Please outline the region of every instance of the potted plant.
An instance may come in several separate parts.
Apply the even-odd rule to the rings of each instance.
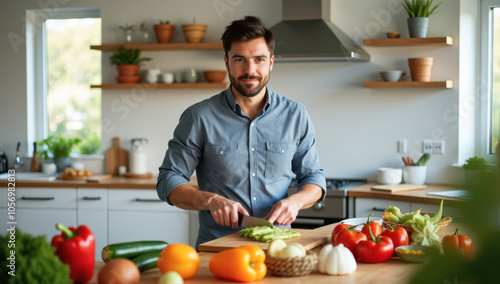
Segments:
[[[431,77],[431,73],[433,64],[433,57],[424,57],[422,58],[410,58],[408,59],[408,63],[410,71],[411,79],[412,81],[425,82],[429,82]]]
[[[198,43],[203,42],[204,36],[206,32],[207,28],[207,25],[201,24],[196,24],[196,18],[193,18],[193,22],[192,24],[188,24],[182,25],[182,28],[186,42],[191,43]]]
[[[110,58],[110,65],[116,65],[119,75],[116,79],[120,83],[137,83],[139,80],[139,76],[137,76],[140,67],[140,63],[142,62],[151,60],[151,58],[140,58],[141,51],[138,49],[125,49],[122,45]]]
[[[37,153],[45,159],[49,159],[49,153],[51,153],[53,158],[54,163],[56,164],[57,172],[60,172],[71,165],[71,159],[70,155],[74,146],[80,143],[82,141],[78,138],[73,138],[67,139],[63,137],[53,135],[49,135],[46,139],[35,142],[42,150]]]
[[[423,38],[427,37],[427,32],[429,20],[429,16],[435,13],[437,8],[442,4],[440,3],[433,6],[433,0],[403,0],[403,6],[407,13],[409,17],[407,20],[408,24],[409,33],[410,37],[414,37]]]
[[[169,21],[164,21],[160,20],[159,23],[154,25],[154,29],[156,37],[158,43],[170,43],[172,39],[175,29],[175,25],[171,25]]]
[[[125,43],[131,43],[132,41],[132,37],[133,33],[135,30],[135,26],[133,25],[129,26],[128,23],[123,26],[119,26],[119,27],[122,31],[124,34],[124,39]]]
[[[485,160],[484,158],[475,156],[466,160],[462,166],[464,170],[464,175],[465,185],[467,189],[471,189],[475,188],[482,182],[492,177],[494,167]]]

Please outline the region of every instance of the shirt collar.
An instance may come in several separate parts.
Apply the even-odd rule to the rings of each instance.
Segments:
[[[224,92],[225,92],[225,97],[229,105],[234,112],[238,112],[241,113],[241,107],[235,99],[231,89],[230,85]],[[263,109],[262,113],[264,113],[270,108],[272,100],[272,98],[275,94],[271,91],[269,90],[267,86],[266,87],[266,103]]]

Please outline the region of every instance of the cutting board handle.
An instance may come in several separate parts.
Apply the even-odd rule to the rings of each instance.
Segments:
[[[114,140],[114,148],[120,148],[120,141],[119,137],[115,137]]]

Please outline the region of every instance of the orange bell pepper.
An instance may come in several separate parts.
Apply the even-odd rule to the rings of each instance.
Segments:
[[[473,245],[472,241],[468,236],[458,233],[458,227],[453,235],[448,235],[444,236],[442,242],[443,250],[446,255],[459,257],[462,258],[467,259],[471,257],[473,249]]]
[[[263,278],[266,274],[267,268],[264,262],[266,257],[264,251],[256,245],[243,245],[242,246],[220,252],[212,257],[209,262],[209,268],[212,273],[217,276],[224,279],[247,283],[257,281]]]

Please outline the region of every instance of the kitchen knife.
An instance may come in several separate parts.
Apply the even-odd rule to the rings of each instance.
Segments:
[[[274,228],[274,225],[268,221],[263,219],[250,216],[242,215],[243,214],[238,214],[239,218],[238,223],[239,226],[244,227],[266,226],[273,228]]]

